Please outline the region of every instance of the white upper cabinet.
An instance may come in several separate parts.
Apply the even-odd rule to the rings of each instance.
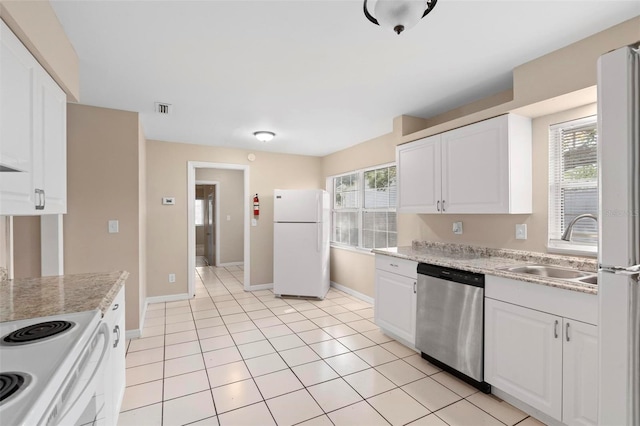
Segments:
[[[474,213],[515,214],[532,213],[531,119],[517,115],[507,114],[453,130],[397,147],[397,154],[399,197],[398,211],[408,213]]]
[[[30,215],[66,213],[66,95],[6,25],[0,21],[0,215]]]
[[[398,210],[406,213],[437,213],[441,197],[441,135],[436,135],[405,145],[399,146],[396,152],[398,188]]]

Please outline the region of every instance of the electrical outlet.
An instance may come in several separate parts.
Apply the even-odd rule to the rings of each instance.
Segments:
[[[516,224],[515,227],[515,238],[519,240],[526,240],[527,238],[527,225],[525,224]]]
[[[463,227],[462,222],[454,222],[452,227],[453,233],[458,235],[463,234]]]
[[[111,233],[118,233],[119,231],[119,221],[117,220],[109,220],[108,223],[108,232]]]
[[[169,283],[175,283],[176,281],[176,275],[173,273],[172,273],[168,275],[168,279]]]

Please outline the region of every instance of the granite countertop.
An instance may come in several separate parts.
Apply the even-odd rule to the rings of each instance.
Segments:
[[[103,317],[130,273],[123,271],[108,273],[89,273],[37,278],[6,280],[0,282],[0,322],[19,320],[100,309]]]
[[[526,251],[502,249],[495,249],[473,246],[432,242],[420,242],[414,241],[411,246],[388,249],[373,249],[374,253],[468,271],[513,279],[591,294],[597,294],[597,285],[561,279],[512,272],[500,269],[509,266],[524,264],[544,264],[570,268],[597,273],[597,261],[593,259],[546,254]]]

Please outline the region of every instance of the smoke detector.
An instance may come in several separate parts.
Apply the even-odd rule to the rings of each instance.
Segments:
[[[155,112],[159,114],[166,115],[167,115],[171,114],[172,110],[172,105],[168,103],[159,102],[155,102]]]

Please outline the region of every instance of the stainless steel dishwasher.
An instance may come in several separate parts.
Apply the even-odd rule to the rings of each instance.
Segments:
[[[417,301],[416,348],[422,352],[422,357],[486,393],[490,392],[490,385],[485,382],[483,377],[484,325],[484,275],[423,263],[418,264]]]

